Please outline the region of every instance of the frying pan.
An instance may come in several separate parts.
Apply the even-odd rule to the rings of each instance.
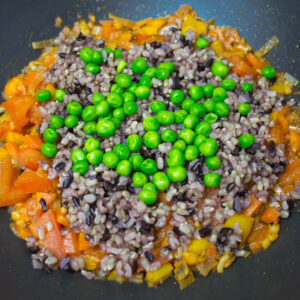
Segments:
[[[183,291],[180,291],[174,280],[170,279],[163,285],[155,289],[148,289],[145,284],[141,285],[130,283],[119,284],[114,282],[102,281],[88,281],[76,273],[55,272],[50,275],[43,271],[32,270],[29,255],[22,240],[15,238],[8,227],[8,214],[6,209],[0,209],[0,300],[37,299],[90,299],[145,299],[240,299],[300,299],[299,269],[300,265],[300,215],[296,207],[291,218],[282,223],[279,238],[269,249],[245,259],[239,259],[222,274],[213,273],[208,278],[200,278],[193,284]],[[2,91],[8,77],[15,75],[31,60],[41,53],[30,48],[31,41],[42,40],[56,36],[59,30],[53,27],[56,15],[62,16],[65,25],[71,25],[76,19],[78,12],[85,17],[92,11],[99,18],[108,18],[108,11],[119,16],[136,20],[174,12],[183,2],[191,5],[201,17],[208,19],[215,18],[217,25],[227,24],[237,28],[256,50],[275,33],[282,43],[270,54],[269,58],[276,69],[287,71],[300,79],[299,63],[300,59],[299,43],[300,39],[300,8],[299,1],[289,0],[222,1],[216,0],[205,1],[135,0],[120,1],[116,0],[53,0],[49,1],[33,0],[1,0],[0,5],[0,87]]]

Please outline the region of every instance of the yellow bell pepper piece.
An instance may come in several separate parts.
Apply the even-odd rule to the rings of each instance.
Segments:
[[[187,265],[188,264],[184,261],[182,260],[174,263],[174,268],[175,266],[174,273],[175,279],[176,279],[179,285],[181,290],[183,289],[195,281],[193,272],[191,270]]]
[[[275,82],[273,86],[272,85],[271,90],[284,95],[288,95],[292,94],[292,89],[289,85],[279,81],[278,81],[276,82]]]
[[[99,261],[100,260],[96,257],[91,255],[85,255],[84,258],[85,269],[91,271],[96,269],[98,265]]]
[[[0,161],[3,161],[8,154],[8,152],[5,147],[2,146],[0,149]]]
[[[15,132],[10,131],[7,133],[6,140],[8,142],[13,142],[19,145],[23,144],[24,142],[24,136],[20,134]]]
[[[155,287],[159,284],[162,283],[169,278],[172,274],[173,266],[169,263],[160,267],[159,269],[152,272],[147,272],[146,275],[146,280],[149,287]]]
[[[205,23],[201,21],[196,20],[196,19],[189,15],[186,15],[185,19],[182,26],[182,33],[184,36],[189,29],[190,29],[194,31],[197,35],[198,36],[201,34],[207,34],[207,27]]]
[[[200,239],[193,239],[189,246],[187,247],[188,251],[193,253],[197,255],[201,255],[204,250],[206,249],[209,244],[209,243],[206,239],[202,238]]]
[[[79,28],[81,32],[85,35],[89,35],[90,34],[90,30],[88,26],[88,25],[85,20],[81,20],[79,23]]]
[[[199,259],[198,260],[198,255],[194,254],[196,253],[188,252],[183,252],[182,254],[182,258],[186,261],[188,265],[195,265],[197,264]]]
[[[118,277],[117,275],[117,271],[114,269],[107,277],[107,279],[112,281],[116,281],[120,283],[122,283],[126,280],[125,279],[124,277]]]

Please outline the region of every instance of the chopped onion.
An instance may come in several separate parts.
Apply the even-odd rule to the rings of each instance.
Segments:
[[[284,76],[283,76],[286,81],[287,81],[290,86],[297,86],[299,82],[299,80],[298,80],[294,77],[288,73],[284,73]]]
[[[275,47],[279,44],[279,40],[277,36],[273,36],[258,50],[255,53],[256,56],[261,57],[265,56],[267,54]]]
[[[55,38],[51,38],[53,39],[41,40],[43,41],[32,42],[32,45],[33,49],[43,49],[47,47],[54,46],[55,46]]]

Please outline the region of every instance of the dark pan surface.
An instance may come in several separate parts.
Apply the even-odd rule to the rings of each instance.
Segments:
[[[282,224],[279,239],[266,251],[253,255],[247,259],[239,259],[226,271],[221,275],[215,273],[204,279],[202,278],[182,292],[175,285],[173,279],[156,289],[149,289],[144,285],[126,283],[121,286],[116,283],[104,281],[89,281],[76,274],[58,272],[49,275],[45,272],[32,270],[29,256],[23,241],[15,238],[8,227],[8,214],[6,209],[0,209],[0,299],[6,300],[33,299],[90,299],[163,299],[167,300],[172,299],[280,299],[293,300],[300,299],[299,271],[300,265],[300,219],[299,208],[293,211],[293,217]],[[94,12],[98,18],[107,18],[108,12],[136,20],[150,16],[154,17],[159,14],[172,13],[184,2],[194,7],[198,15],[207,19],[216,18],[216,24],[227,24],[237,28],[256,50],[270,37],[276,33],[281,42],[269,57],[275,67],[288,72],[300,78],[299,62],[300,58],[299,44],[300,40],[300,1],[290,0],[221,1],[217,0],[203,1],[163,1],[129,0],[125,1],[111,0],[54,0],[50,1],[32,0],[1,0],[0,5],[0,85],[1,91],[8,77],[16,74],[31,60],[40,54],[30,48],[30,42],[55,36],[59,31],[53,27],[55,16],[60,15],[63,19],[65,25],[71,25],[76,19],[77,12],[85,16],[90,12]]]

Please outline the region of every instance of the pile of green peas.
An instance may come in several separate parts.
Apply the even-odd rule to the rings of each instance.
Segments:
[[[173,90],[170,96],[170,102],[178,108],[173,112],[168,111],[164,102],[155,100],[150,103],[150,109],[154,115],[146,117],[142,123],[146,132],[143,137],[134,134],[127,137],[126,145],[122,144],[116,145],[112,151],[103,153],[100,148],[100,141],[92,135],[96,134],[103,138],[108,138],[113,136],[123,120],[128,116],[134,115],[139,110],[135,99],[148,99],[151,93],[152,79],[166,80],[171,76],[175,68],[172,62],[161,63],[157,68],[148,66],[147,61],[141,57],[137,58],[131,65],[132,72],[141,75],[139,83],[133,83],[131,77],[126,73],[122,73],[128,63],[122,59],[122,50],[103,49],[109,54],[113,53],[115,59],[119,59],[115,81],[107,97],[100,93],[93,93],[92,104],[83,108],[79,102],[73,101],[69,102],[66,108],[68,115],[64,120],[58,115],[52,115],[49,121],[50,127],[43,132],[45,142],[41,150],[46,157],[55,157],[57,150],[55,143],[59,137],[56,130],[64,126],[70,129],[76,126],[80,119],[85,123],[83,129],[86,134],[90,136],[85,142],[84,149],[73,149],[71,156],[73,170],[83,176],[88,170],[90,164],[96,166],[103,162],[108,168],[115,169],[120,176],[132,176],[133,185],[137,188],[143,188],[138,197],[148,205],[155,204],[159,191],[164,191],[169,188],[171,182],[183,182],[187,177],[186,162],[191,162],[202,156],[206,158],[205,163],[208,169],[215,171],[221,167],[221,159],[216,155],[218,150],[218,142],[209,136],[212,130],[212,125],[220,118],[227,117],[230,110],[229,105],[224,101],[227,97],[227,91],[233,91],[236,87],[235,80],[226,77],[230,69],[221,61],[214,62],[211,68],[212,74],[222,78],[221,87],[216,87],[210,83],[202,86],[195,85],[191,86],[187,95],[181,90]],[[174,144],[168,155],[166,162],[168,167],[166,173],[159,171],[156,162],[152,159],[145,159],[138,153],[143,145],[150,149],[157,149],[162,142]],[[99,73],[103,57],[100,51],[96,51],[90,48],[83,48],[80,52],[80,57],[86,64],[86,71],[95,75]],[[204,175],[204,184],[209,187],[218,187],[222,178],[217,172],[211,172]],[[246,133],[239,138],[239,146],[244,149],[252,146],[255,140],[253,135]],[[41,103],[51,100],[51,92],[44,90],[37,93],[36,97]],[[56,101],[63,103],[67,93],[62,89],[57,89],[53,96]],[[252,108],[247,102],[239,105],[238,111],[242,115],[247,115]],[[175,124],[183,124],[183,128],[179,133],[169,128],[159,131],[162,126],[168,126]],[[195,45],[200,49],[206,48],[209,44],[207,39],[200,37]],[[242,92],[252,92],[254,86],[250,83],[242,83]],[[271,77],[272,70],[266,70],[266,77]]]

